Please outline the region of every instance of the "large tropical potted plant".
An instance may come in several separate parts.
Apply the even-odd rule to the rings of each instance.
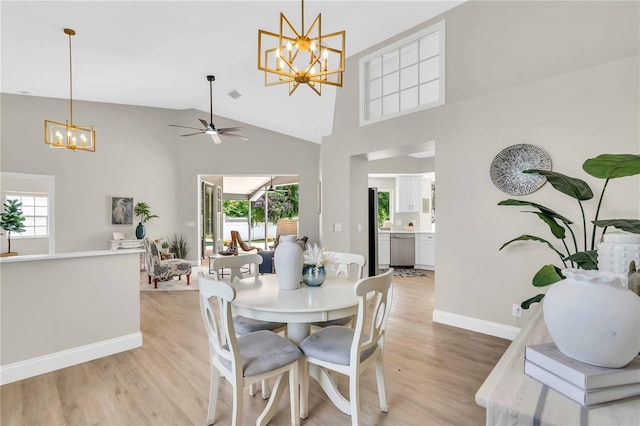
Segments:
[[[136,228],[136,238],[140,239],[144,238],[146,232],[143,224],[151,219],[155,218],[159,218],[159,216],[150,213],[150,208],[148,204],[144,202],[138,202],[134,207],[134,214],[140,217],[140,221]]]
[[[578,238],[572,227],[573,221],[549,208],[530,201],[515,199],[502,200],[498,205],[529,207],[533,209],[524,212],[536,214],[548,227],[551,233],[561,244],[560,249],[547,239],[533,235],[525,234],[504,243],[500,250],[516,242],[525,241],[541,242],[557,254],[564,268],[575,267],[587,270],[598,269],[597,259],[596,232],[601,227],[603,236],[609,226],[631,233],[640,234],[640,219],[615,219],[599,220],[604,195],[610,180],[640,174],[640,155],[624,154],[603,154],[583,162],[583,170],[591,176],[605,180],[598,202],[594,218],[591,222],[591,237],[588,241],[587,223],[583,203],[592,199],[594,195],[590,187],[585,181],[552,171],[533,169],[524,171],[524,173],[536,173],[546,177],[553,188],[569,196],[577,201],[581,215],[582,235]],[[532,284],[536,287],[543,287],[563,280],[562,269],[554,264],[549,264],[541,267],[533,277]],[[544,297],[543,293],[521,302],[522,309],[528,309],[532,303],[540,302]],[[567,243],[568,233],[571,237]]]
[[[19,253],[11,251],[11,233],[21,233],[25,231],[24,223],[25,219],[22,212],[22,203],[14,199],[8,199],[4,204],[4,211],[0,216],[0,227],[7,232],[8,249],[6,253],[2,253],[2,257],[15,256]]]
[[[187,240],[185,236],[181,235],[174,234],[171,241],[170,246],[170,252],[175,254],[175,257],[179,259],[186,259],[189,249]]]

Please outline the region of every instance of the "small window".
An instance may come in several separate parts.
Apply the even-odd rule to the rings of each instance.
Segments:
[[[45,194],[8,194],[5,200],[16,200],[22,203],[21,209],[25,219],[24,223],[25,231],[21,233],[12,233],[11,238],[45,238],[49,236],[49,197]]]
[[[378,191],[378,223],[381,228],[385,221],[391,220],[390,197],[390,191]]]
[[[360,62],[360,126],[365,125],[445,104],[445,62],[444,58],[445,34],[445,23],[442,21],[434,25],[362,58]]]

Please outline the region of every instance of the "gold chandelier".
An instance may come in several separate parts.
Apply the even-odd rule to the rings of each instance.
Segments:
[[[304,19],[304,0],[302,0],[301,27],[301,33],[297,32],[283,13],[280,13],[280,34],[259,30],[258,38],[258,69],[265,72],[265,86],[269,86],[288,83],[290,96],[301,83],[305,83],[321,96],[322,85],[326,84],[341,87],[345,58],[345,30],[325,35],[321,31],[321,13],[316,17],[309,29],[305,32]]]
[[[63,123],[45,120],[44,124],[45,128],[45,143],[52,147],[61,148],[65,147],[74,150],[95,152],[95,132],[92,126],[78,126],[73,124],[72,76],[71,36],[75,35],[75,30],[67,28],[62,31],[69,36],[69,73],[70,79],[69,90],[70,94],[69,97],[70,111],[69,120]]]

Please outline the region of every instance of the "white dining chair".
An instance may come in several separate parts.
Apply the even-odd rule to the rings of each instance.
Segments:
[[[325,251],[325,255],[328,260],[328,265],[325,267],[329,273],[334,273],[340,276],[344,276],[355,282],[361,279],[366,261],[363,255],[352,253],[346,253],[330,251]]]
[[[360,425],[360,389],[359,385],[360,375],[370,366],[375,364],[380,408],[382,412],[388,412],[384,379],[383,354],[385,329],[391,308],[393,293],[392,285],[393,267],[383,274],[359,280],[355,285],[354,290],[359,300],[357,317],[355,327],[335,326],[327,327],[312,334],[301,342],[299,346],[306,356],[301,373],[301,417],[306,418],[308,413],[309,365],[316,365],[320,370],[321,379],[333,381],[330,374],[331,370],[349,376],[349,400],[345,399],[335,388],[330,396],[338,408],[351,416],[352,425]],[[372,309],[367,309],[370,300],[376,302]]]
[[[256,281],[259,280],[259,266],[264,259],[258,254],[246,254],[248,255],[228,256],[212,259],[210,270],[215,279],[221,281],[225,281],[221,276],[220,271],[224,268],[230,269],[229,282],[233,282],[235,278],[242,279],[243,277],[240,268],[249,265],[249,273],[253,276]],[[238,336],[242,336],[260,330],[269,330],[278,333],[286,330],[286,323],[263,321],[237,315],[233,317],[233,323],[235,331]],[[263,399],[267,399],[270,394],[268,380],[262,383],[261,391]],[[254,396],[256,391],[255,386],[251,386],[249,390],[250,395]]]
[[[211,372],[208,410],[206,424],[213,424],[215,419],[219,382],[221,376],[227,379],[233,387],[232,425],[244,425],[242,418],[243,412],[243,388],[276,376],[274,390],[264,410],[256,421],[256,425],[264,425],[268,423],[272,414],[273,405],[279,398],[288,382],[290,393],[291,425],[299,425],[299,390],[298,367],[302,354],[298,347],[282,336],[267,330],[258,331],[237,337],[233,325],[231,304],[236,296],[236,291],[230,284],[212,279],[200,272],[198,282],[199,288],[201,312],[208,335],[210,351]],[[213,300],[217,299],[217,309]]]
[[[365,262],[365,257],[359,254],[325,251],[325,255],[328,260],[326,267],[328,273],[332,273],[339,276],[343,276],[354,282],[354,283],[362,278]],[[334,325],[344,325],[353,324],[353,317],[346,317],[333,320],[321,322],[315,322],[311,324],[314,329],[327,327]]]

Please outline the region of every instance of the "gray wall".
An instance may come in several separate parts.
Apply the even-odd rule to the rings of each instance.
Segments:
[[[76,356],[75,362],[61,367],[75,364],[92,351],[84,346],[95,344],[106,346],[92,352],[112,349],[116,344],[106,342],[112,339],[127,338],[140,333],[140,293],[138,285],[138,253],[125,252],[116,254],[95,252],[91,256],[69,257],[47,257],[34,257],[27,261],[14,261],[18,258],[2,261],[1,342],[1,354],[2,366],[30,360],[29,367],[16,366],[20,372],[39,369],[43,366],[55,366],[57,361],[64,363],[74,357],[62,351],[72,351]]]
[[[498,253],[501,243],[527,232],[551,238],[536,217],[519,214],[519,210],[495,205],[510,196],[499,191],[489,179],[489,166],[495,155],[510,144],[533,143],[550,153],[554,170],[586,180],[598,195],[603,182],[589,177],[580,169],[584,160],[604,153],[637,153],[640,147],[639,122],[638,48],[639,10],[638,2],[468,2],[421,26],[421,28],[446,18],[446,105],[360,128],[358,121],[358,59],[376,49],[365,51],[347,61],[344,87],[338,91],[333,134],[323,139],[321,157],[323,245],[339,251],[367,252],[366,234],[357,232],[357,224],[366,219],[366,203],[355,203],[366,190],[359,175],[367,170],[363,154],[435,141],[436,149],[435,171],[437,179],[437,268],[435,306],[437,310],[501,324],[522,325],[528,321],[528,311],[520,324],[511,315],[511,305],[537,293],[530,283],[532,275],[543,263],[558,262],[556,256],[540,245],[520,245]],[[635,176],[610,183],[601,217],[638,217],[639,181]],[[547,186],[525,198],[544,204],[578,222],[579,212],[577,205]],[[342,223],[342,232],[331,231],[333,223]],[[594,203],[587,203],[588,217],[593,217]]]
[[[43,143],[43,123],[44,119],[64,121],[68,112],[68,100],[5,94],[1,94],[1,157],[0,167],[1,171],[52,175],[55,179],[55,252],[66,252],[105,249],[113,231],[122,231],[133,237],[136,222],[130,227],[110,226],[110,196],[128,196],[134,198],[134,203],[145,200],[159,217],[146,223],[147,235],[156,238],[181,233],[188,237],[190,249],[188,258],[195,262],[198,248],[197,228],[186,226],[187,222],[198,222],[198,174],[291,174],[300,176],[300,227],[313,241],[318,239],[317,187],[319,145],[223,118],[214,118],[218,127],[244,125],[250,141],[226,140],[216,146],[207,136],[180,137],[181,129],[171,128],[167,124],[198,125],[196,119],[208,114],[193,110],[178,111],[165,109],[88,102],[74,101],[74,122],[84,124],[92,124],[96,131],[96,153],[90,153],[50,148]]]

